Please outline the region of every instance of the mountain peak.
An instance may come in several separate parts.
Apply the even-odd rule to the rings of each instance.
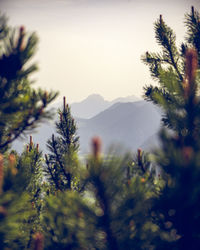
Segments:
[[[141,100],[133,95],[131,96],[117,98],[111,101],[108,101],[104,99],[101,95],[95,93],[90,95],[85,99],[80,102],[72,103],[71,105],[71,109],[72,113],[75,117],[84,118],[88,119],[94,116],[113,105],[113,104],[118,103],[133,102]]]
[[[89,95],[85,100],[84,98],[84,102],[86,100],[100,100],[104,101],[104,99],[101,95],[97,94],[93,94]]]

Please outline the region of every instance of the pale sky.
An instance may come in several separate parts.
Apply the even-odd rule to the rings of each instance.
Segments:
[[[6,14],[9,19],[9,24],[16,26],[24,25],[28,31],[36,31],[40,40],[37,53],[34,60],[38,62],[40,70],[32,76],[36,79],[35,87],[41,87],[48,90],[52,89],[60,92],[60,99],[64,94],[70,103],[84,99],[89,95],[95,93],[102,95],[105,99],[110,100],[119,97],[134,95],[141,97],[143,93],[143,85],[155,83],[151,78],[147,67],[141,61],[141,55],[147,51],[159,51],[159,47],[156,45],[153,24],[161,13],[169,26],[174,30],[177,35],[177,43],[179,46],[185,34],[185,30],[183,22],[185,13],[190,11],[191,5],[200,10],[200,0],[85,0],[0,0],[0,6],[1,12]]]

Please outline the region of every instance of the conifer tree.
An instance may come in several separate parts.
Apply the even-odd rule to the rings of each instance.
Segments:
[[[82,181],[84,184],[84,192],[80,193],[69,190],[46,197],[46,212],[43,217],[44,228],[48,228],[44,232],[45,240],[46,244],[45,249],[132,249],[152,249],[151,239],[158,235],[158,226],[152,222],[149,213],[151,206],[151,199],[157,195],[155,188],[145,168],[147,165],[143,165],[143,170],[141,170],[141,166],[144,162],[142,158],[142,153],[140,149],[137,160],[134,164],[131,156],[127,154],[120,156],[116,155],[112,152],[104,156],[101,155],[101,142],[99,138],[93,138],[92,143],[92,153],[88,160],[87,166],[81,175]],[[134,173],[131,168],[139,169],[138,174]]]
[[[36,177],[35,172],[37,172],[37,163],[41,156],[40,153],[37,161],[34,156],[38,155],[33,148],[28,152],[19,156],[17,153],[8,151],[9,147],[14,140],[21,136],[27,131],[34,128],[42,119],[51,117],[51,112],[45,110],[49,103],[55,99],[58,93],[50,92],[48,93],[42,89],[36,90],[32,88],[32,82],[29,77],[31,73],[35,72],[37,68],[37,64],[30,64],[30,60],[35,54],[38,40],[35,33],[30,34],[26,32],[24,26],[14,29],[8,26],[6,18],[0,15],[0,249],[26,249],[29,244],[30,236],[31,231],[37,223],[32,223],[32,219],[38,217],[37,209],[33,208],[31,201],[39,198],[33,195],[37,194],[38,188],[36,181],[41,181],[38,177],[33,181],[34,177]],[[34,165],[32,159],[35,159]]]
[[[0,152],[5,152],[13,141],[24,134],[26,131],[34,128],[38,122],[45,118],[49,118],[51,114],[50,111],[46,111],[45,109],[49,103],[53,101],[57,95],[57,93],[51,92],[48,93],[42,89],[36,90],[31,87],[32,82],[29,78],[30,75],[37,70],[37,65],[29,63],[36,51],[36,47],[38,42],[38,39],[35,33],[29,34],[26,32],[24,26],[21,26],[20,29],[15,29],[8,27],[4,16],[0,16],[0,21]]]
[[[163,119],[162,119],[165,125],[171,128],[176,130],[177,128],[174,123],[172,117],[172,113],[169,111],[175,109],[176,105],[180,105],[179,98],[175,96],[179,96],[183,88],[183,82],[185,74],[185,55],[188,48],[195,48],[197,52],[198,58],[198,62],[200,62],[200,16],[198,12],[192,6],[191,12],[185,15],[185,23],[187,30],[186,37],[186,41],[181,44],[180,49],[176,44],[176,36],[172,29],[164,22],[162,15],[160,17],[155,23],[155,37],[158,44],[161,48],[161,52],[146,52],[146,54],[142,56],[142,60],[149,68],[152,78],[157,82],[157,86],[149,85],[144,88],[145,92],[144,96],[146,100],[151,101],[159,106],[163,107],[163,109],[165,105],[170,105],[171,109],[164,113]],[[163,84],[163,79],[165,79],[165,84]],[[176,124],[176,125],[181,126],[181,124]]]
[[[0,155],[0,168],[1,176],[0,187],[1,191],[0,198],[0,249],[24,249],[27,247],[30,236],[30,232],[32,227],[32,223],[28,223],[34,215],[36,217],[36,211],[32,209],[31,202],[31,197],[29,193],[25,191],[27,187],[26,182],[22,182],[25,180],[23,171],[22,171],[16,167],[17,163],[17,155],[12,153],[7,155]]]
[[[199,203],[200,191],[199,183],[200,177],[199,161],[200,151],[200,130],[199,101],[198,92],[200,76],[197,70],[197,52],[193,49],[189,49],[186,53],[186,72],[183,83],[183,92],[179,94],[179,99],[182,100],[182,105],[176,105],[176,109],[170,111],[172,114],[173,120],[169,120],[179,128],[171,134],[165,130],[161,131],[162,150],[158,155],[158,164],[163,171],[162,176],[165,181],[165,185],[158,200],[156,200],[154,209],[155,209],[157,217],[156,219],[162,231],[161,236],[161,240],[156,249],[170,249],[173,247],[176,249],[200,249],[200,232],[199,228],[200,218],[200,201]],[[166,112],[171,109],[170,105],[166,105],[165,108]],[[182,123],[181,129],[178,124]],[[165,84],[164,78],[162,83]],[[165,82],[169,82],[167,78]]]
[[[0,202],[0,230],[1,238],[0,243],[1,249],[8,247],[12,249],[30,249],[33,242],[35,233],[41,232],[42,229],[40,216],[43,208],[42,203],[43,197],[45,193],[43,189],[43,180],[41,175],[42,171],[42,155],[37,145],[33,145],[32,137],[30,137],[30,142],[25,149],[23,153],[19,155],[14,151],[8,154],[0,155],[1,164],[1,178],[0,185],[1,189]]]
[[[151,86],[145,88],[146,92],[145,94],[147,99],[152,101],[163,109],[164,117],[163,121],[172,131],[163,128],[160,133],[162,148],[156,151],[157,163],[162,172],[162,178],[164,181],[164,187],[160,190],[160,194],[154,201],[154,205],[152,209],[152,218],[160,228],[160,235],[152,241],[156,249],[200,249],[200,232],[199,228],[200,218],[200,204],[199,200],[200,194],[199,190],[200,170],[199,160],[200,154],[200,120],[199,85],[200,81],[199,66],[199,53],[200,17],[198,12],[192,7],[190,14],[186,15],[186,26],[188,30],[186,39],[186,43],[181,45],[181,51],[179,52],[175,45],[175,36],[171,29],[166,25],[161,17],[155,24],[156,38],[163,49],[162,53],[147,53],[144,60],[149,65],[152,76],[157,80],[160,86],[156,87]]]
[[[21,172],[23,176],[19,177],[21,182],[22,180],[25,188],[24,191],[28,193],[30,198],[30,202],[33,210],[35,211],[34,215],[29,218],[25,223],[31,225],[30,230],[30,236],[27,245],[28,249],[29,248],[33,239],[33,235],[38,232],[42,230],[41,221],[40,217],[42,213],[43,207],[43,199],[46,191],[44,183],[43,168],[43,160],[42,151],[39,150],[39,144],[34,144],[31,135],[30,137],[30,141],[25,148],[21,155],[18,156],[16,166],[17,170]]]
[[[66,104],[65,97],[63,99],[63,107],[58,111],[59,119],[56,123],[56,129],[59,136],[52,135],[52,138],[48,140],[47,145],[51,153],[47,156],[46,154],[46,172],[48,173],[48,177],[49,181],[53,184],[56,190],[63,190],[77,188],[78,180],[76,175],[78,164],[78,159],[77,155],[79,147],[79,138],[77,135],[77,129],[76,124],[71,114],[70,108],[68,104]]]

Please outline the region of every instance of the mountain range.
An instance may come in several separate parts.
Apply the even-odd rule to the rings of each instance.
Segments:
[[[110,145],[114,144],[121,145],[126,148],[130,150],[135,150],[143,144],[144,144],[147,139],[153,136],[156,137],[151,141],[152,146],[157,144],[156,135],[159,130],[160,126],[160,122],[161,116],[157,109],[151,104],[144,101],[139,101],[135,102],[121,103],[116,103],[107,109],[101,112],[95,116],[90,119],[77,119],[78,129],[79,127],[78,133],[80,137],[81,153],[87,153],[90,146],[90,141],[92,137],[96,136],[100,136],[103,143],[104,149],[107,149]],[[147,148],[150,148],[150,144]]]
[[[80,102],[71,104],[71,111],[76,120],[78,129],[77,133],[80,138],[80,154],[86,154],[90,152],[90,141],[93,136],[98,136],[101,138],[105,152],[110,145],[120,145],[125,149],[131,150],[133,151],[142,146],[142,148],[148,149],[158,144],[158,139],[157,134],[160,127],[161,113],[159,109],[152,104],[143,100],[138,100],[138,97],[130,96],[126,98],[119,98],[112,101],[106,101],[99,95],[92,95]],[[47,152],[46,141],[51,137],[52,133],[56,133],[54,120],[47,123],[43,123],[38,127],[36,132],[32,134],[33,136],[34,143],[39,143],[41,149],[45,152]],[[13,148],[18,151],[22,150],[24,144],[28,143],[28,139],[18,140],[13,144]],[[62,107],[62,103],[54,104],[54,108]]]
[[[122,103],[127,102],[132,102],[139,101],[140,99],[134,95],[130,96],[117,98],[111,101],[108,101],[104,99],[101,95],[97,94],[92,94],[82,101],[81,102],[73,103],[69,106],[71,106],[71,111],[74,117],[85,118],[87,118],[88,119],[93,117],[99,113],[107,109],[113,105],[114,104],[120,102]]]

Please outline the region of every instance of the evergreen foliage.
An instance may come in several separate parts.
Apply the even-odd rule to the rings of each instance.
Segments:
[[[20,156],[18,156],[17,165],[16,167],[21,174],[20,180],[23,181],[25,189],[23,190],[29,194],[31,206],[33,211],[34,211],[34,215],[30,217],[28,221],[24,222],[31,225],[30,232],[29,240],[27,244],[28,249],[33,239],[33,235],[38,232],[42,231],[41,220],[41,216],[43,208],[43,201],[46,190],[46,186],[44,181],[43,168],[44,163],[42,153],[39,149],[39,145],[34,145],[32,138],[30,135],[30,141]]]
[[[26,192],[23,191],[26,189],[26,184],[22,183],[24,173],[16,168],[16,164],[17,160],[15,154],[9,154],[8,156],[4,156],[0,155],[0,163],[1,179],[0,212],[0,245],[1,249],[24,249],[29,239],[29,233],[32,227],[32,225],[26,222],[30,220],[32,216],[34,216],[35,212],[36,211],[32,210],[30,199],[31,199],[30,195]]]
[[[154,201],[152,209],[153,219],[160,228],[160,236],[153,239],[156,249],[200,249],[200,232],[199,228],[200,218],[199,186],[200,174],[199,166],[200,144],[200,112],[199,85],[200,81],[199,68],[199,50],[200,42],[199,38],[200,24],[200,17],[198,12],[192,7],[190,14],[186,15],[186,23],[187,31],[186,43],[182,45],[179,52],[175,45],[175,36],[170,28],[166,25],[161,17],[155,24],[156,39],[162,47],[162,53],[147,53],[143,60],[148,64],[151,73],[154,78],[158,80],[160,87],[145,87],[145,93],[146,99],[152,101],[162,108],[164,115],[164,124],[171,128],[171,131],[163,128],[160,134],[162,149],[156,152],[157,158],[157,163],[162,172],[162,177],[165,183],[158,196]]]
[[[158,155],[158,162],[159,166],[163,171],[163,176],[165,183],[158,200],[156,200],[154,210],[156,213],[156,219],[162,231],[160,236],[161,242],[156,249],[170,249],[173,247],[176,249],[200,249],[200,232],[198,226],[200,222],[200,214],[199,216],[200,206],[199,198],[200,194],[199,189],[200,170],[199,172],[200,134],[199,98],[197,95],[200,77],[197,68],[197,54],[195,49],[188,49],[186,53],[186,73],[183,85],[183,90],[179,97],[182,101],[182,105],[176,105],[176,109],[168,111],[171,109],[170,105],[166,105],[165,108],[166,112],[170,112],[169,122],[175,125],[176,131],[175,128],[172,134],[163,129],[161,133],[162,146],[162,150]],[[168,82],[168,78],[162,79],[163,83]]]
[[[31,87],[32,82],[29,78],[30,75],[37,70],[37,64],[29,64],[36,51],[38,39],[35,33],[29,34],[25,32],[25,28],[22,26],[18,29],[14,29],[7,26],[5,17],[1,15],[0,22],[0,152],[5,152],[10,144],[17,138],[26,132],[26,131],[35,127],[37,122],[45,118],[49,118],[51,114],[50,111],[45,110],[48,104],[54,100],[58,93],[50,92],[48,93],[42,89],[36,90]]]
[[[55,188],[55,190],[60,190],[62,191],[67,189],[69,190],[78,188],[77,178],[78,158],[77,154],[79,147],[79,138],[77,135],[77,129],[76,124],[71,114],[70,108],[68,104],[66,104],[65,97],[63,99],[63,108],[58,110],[59,120],[56,124],[56,128],[58,135],[57,137],[53,134],[51,139],[48,139],[47,146],[51,153],[47,156],[46,154],[46,169],[47,177],[50,182]]]
[[[41,185],[41,177],[39,173],[39,168],[41,157],[41,153],[30,143],[29,148],[20,157],[16,152],[8,151],[10,144],[16,139],[21,136],[27,131],[34,128],[42,119],[51,117],[51,110],[45,110],[49,103],[55,99],[58,93],[44,91],[40,89],[36,90],[31,87],[32,82],[29,77],[37,68],[36,64],[30,64],[31,60],[35,53],[38,40],[35,33],[28,34],[23,26],[18,29],[14,29],[8,26],[5,16],[0,16],[0,249],[26,249],[30,247],[33,241],[32,236],[35,231],[39,230],[39,213],[41,206],[39,190]],[[37,208],[33,205],[37,203]]]
[[[119,155],[111,151],[106,155],[101,155],[101,140],[97,137],[92,139],[92,152],[84,166],[79,163],[78,158],[79,139],[77,135],[77,128],[69,107],[63,99],[63,108],[58,111],[59,119],[56,125],[58,135],[51,138],[47,143],[50,152],[44,159],[37,145],[33,144],[32,137],[21,155],[7,149],[10,143],[30,128],[34,127],[35,122],[50,115],[43,110],[56,94],[48,94],[42,90],[38,92],[31,89],[28,75],[36,68],[32,66],[26,68],[24,64],[34,53],[36,42],[33,34],[25,38],[24,27],[19,32],[11,30],[7,25],[4,17],[0,18],[0,39],[5,42],[4,47],[10,49],[0,57],[0,85],[2,98],[0,108],[0,245],[0,249],[107,249],[111,250],[130,249],[175,249],[180,250],[187,249],[196,250],[200,249],[200,232],[199,228],[200,220],[200,172],[199,168],[200,152],[200,100],[199,96],[200,76],[199,64],[200,60],[200,14],[192,7],[191,12],[186,15],[186,22],[187,32],[186,41],[179,50],[175,43],[175,34],[164,22],[161,15],[155,24],[156,39],[163,51],[159,53],[146,53],[143,57],[143,61],[149,66],[152,77],[157,80],[158,86],[145,87],[145,98],[162,108],[164,125],[160,133],[161,145],[160,149],[155,149],[153,154],[144,153],[140,148],[134,156],[130,154]],[[155,170],[154,165],[159,169],[159,173]],[[16,59],[18,63],[13,64]]]
[[[15,151],[7,155],[0,155],[1,159],[1,177],[2,175],[1,187],[2,191],[0,199],[1,216],[0,230],[1,236],[1,249],[8,247],[12,249],[29,249],[31,245],[35,233],[42,230],[40,219],[42,208],[42,201],[44,193],[43,186],[43,182],[41,173],[42,167],[41,156],[43,155],[39,152],[38,145],[35,147],[32,141],[32,137],[30,137],[30,142],[25,149],[23,153],[19,156]]]
[[[186,37],[186,41],[178,48],[176,44],[176,38],[175,34],[171,28],[164,22],[162,15],[160,17],[155,23],[155,34],[156,40],[158,44],[161,48],[161,52],[157,53],[153,52],[154,53],[147,52],[142,56],[142,60],[149,68],[152,78],[158,82],[158,86],[149,85],[144,88],[145,92],[144,96],[146,100],[151,101],[161,107],[165,109],[163,120],[164,124],[169,127],[175,130],[179,128],[175,126],[182,126],[183,118],[178,125],[176,122],[176,116],[172,118],[173,114],[170,111],[174,109],[178,106],[182,105],[183,101],[181,98],[183,91],[183,81],[185,78],[185,55],[188,48],[196,48],[198,56],[198,61],[200,62],[200,17],[198,12],[192,7],[190,13],[185,15],[185,23],[187,30]],[[166,110],[164,106],[170,106],[170,109]],[[180,118],[181,114],[177,114]]]
[[[86,169],[82,173],[82,183],[84,183],[84,193],[70,191],[60,192],[56,195],[51,195],[47,198],[46,213],[44,213],[44,228],[49,229],[43,232],[47,243],[46,249],[126,249],[124,248],[132,249],[133,245],[135,249],[151,249],[150,235],[158,235],[158,226],[153,223],[149,215],[149,210],[151,203],[151,199],[157,195],[155,185],[149,179],[149,175],[146,171],[142,175],[127,176],[130,167],[141,168],[136,164],[142,160],[139,158],[133,165],[131,157],[127,155],[120,157],[111,152],[106,156],[103,157],[100,153],[101,144],[99,138],[94,138],[92,144],[92,154],[88,160]]]

